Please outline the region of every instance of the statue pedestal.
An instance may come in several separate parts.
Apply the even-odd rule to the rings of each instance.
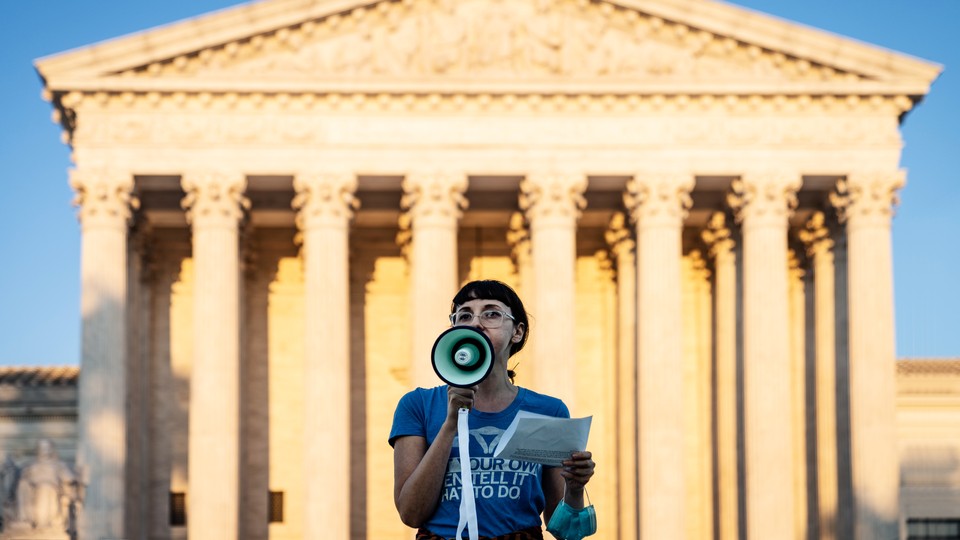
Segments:
[[[38,530],[34,529],[27,524],[11,523],[0,533],[0,540],[71,540],[70,536],[67,532],[47,529],[48,530]]]

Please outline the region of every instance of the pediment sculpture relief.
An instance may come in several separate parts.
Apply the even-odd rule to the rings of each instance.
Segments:
[[[76,518],[80,505],[82,491],[77,476],[69,466],[59,458],[51,442],[47,440],[40,440],[37,446],[36,457],[19,465],[8,455],[3,458],[0,468],[0,539],[9,538],[32,537],[40,533],[45,538],[68,538],[74,534]]]
[[[204,51],[187,60],[182,57],[137,71],[154,75],[172,72],[195,76],[268,75],[303,78],[341,76],[377,78],[388,76],[425,77],[504,77],[527,79],[558,77],[660,78],[683,77],[792,80],[797,79],[823,80],[837,76],[835,71],[705,32],[608,4],[573,0],[436,0],[428,1],[383,2],[371,8],[363,8]]]

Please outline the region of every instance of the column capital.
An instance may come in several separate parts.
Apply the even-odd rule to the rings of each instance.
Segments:
[[[342,171],[305,171],[295,174],[293,184],[296,193],[292,202],[292,208],[297,210],[296,221],[298,229],[302,230],[333,226],[342,227],[346,225],[360,205],[355,196],[357,181],[355,174]]]
[[[619,260],[623,256],[631,255],[636,247],[636,243],[633,238],[631,229],[627,225],[627,220],[626,215],[622,212],[615,212],[611,218],[604,236],[607,243],[614,258]]]
[[[468,205],[468,201],[464,196],[468,183],[466,174],[448,171],[416,171],[407,175],[402,182],[401,213],[398,224],[399,230],[396,236],[396,241],[404,257],[408,257],[413,239],[413,227],[438,227],[445,228],[454,227]]]
[[[898,191],[905,185],[906,176],[903,170],[879,170],[877,171],[860,171],[852,173],[845,178],[838,181],[835,192],[831,194],[830,201],[837,209],[840,222],[863,224],[886,224],[893,215],[895,206],[899,203]]]
[[[645,171],[638,174],[628,182],[624,202],[633,222],[646,226],[661,226],[680,227],[692,203],[690,194],[695,182],[695,176],[685,171]]]
[[[583,195],[587,186],[587,179],[586,175],[575,173],[553,172],[542,171],[529,174],[520,184],[520,193],[519,206],[524,211],[527,218],[532,224],[542,223],[556,219],[562,222],[575,222],[580,216],[581,212],[586,206],[586,200]]]
[[[748,226],[755,225],[785,225],[787,220],[797,205],[797,193],[803,180],[800,175],[784,171],[758,171],[745,174],[732,182],[732,191],[727,198],[728,205],[734,210],[736,220]]]
[[[519,268],[521,260],[529,256],[531,245],[531,238],[528,224],[522,212],[514,212],[511,215],[506,236],[506,241],[510,249],[511,258],[515,267]]]
[[[461,172],[443,171],[417,171],[407,175],[402,182],[402,190],[401,207],[411,222],[423,221],[436,222],[446,225],[459,219],[469,203],[464,196],[468,184],[467,175]]]
[[[709,218],[706,229],[701,232],[701,238],[708,247],[708,253],[710,257],[715,259],[729,253],[733,250],[735,243],[732,236],[732,231],[728,225],[727,214],[724,212],[716,211]]]
[[[817,211],[807,221],[797,235],[804,246],[808,257],[815,258],[831,253],[834,246],[834,242],[832,237],[830,228],[826,222],[826,217],[823,211]]]
[[[200,225],[204,227],[235,227],[243,216],[244,210],[250,209],[250,201],[245,197],[246,177],[240,173],[221,171],[193,171],[182,175],[181,184],[186,194],[180,205],[187,212],[187,220],[194,226]]]
[[[792,248],[787,250],[787,263],[789,276],[793,279],[802,279],[806,274],[804,267],[803,254],[797,250]]]
[[[707,265],[707,261],[701,249],[693,248],[695,249],[690,250],[689,255],[691,262],[691,269],[694,275],[697,279],[706,280],[710,279],[711,273]]]
[[[97,227],[102,228],[125,228],[130,224],[133,210],[139,209],[139,200],[133,193],[134,184],[133,175],[126,171],[104,168],[79,168],[70,170],[70,186],[75,191],[74,206],[78,207],[78,218],[83,228]]]

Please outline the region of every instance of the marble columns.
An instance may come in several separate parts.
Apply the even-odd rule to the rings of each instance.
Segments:
[[[636,537],[638,533],[637,466],[637,377],[635,332],[636,328],[636,262],[635,251],[636,243],[631,232],[627,227],[627,217],[618,211],[613,217],[604,237],[610,246],[616,266],[618,305],[618,355],[616,372],[617,382],[617,440],[618,470],[617,499],[622,535],[627,538]]]
[[[694,183],[694,176],[682,173],[649,173],[639,175],[628,184],[625,204],[636,224],[637,258],[637,353],[636,358],[639,400],[638,413],[640,538],[686,539],[685,507],[684,414],[685,401],[682,365],[683,351],[682,321],[681,238],[683,220],[691,203],[689,193]]]
[[[792,466],[793,446],[792,418],[788,280],[786,264],[788,216],[796,203],[795,193],[800,184],[800,177],[771,172],[755,172],[735,181],[730,202],[741,224],[743,248],[743,311],[744,417],[747,508],[746,513],[746,539],[784,538],[784,527],[793,528],[795,510]]]
[[[132,206],[136,206],[136,199],[132,198],[133,176],[117,171],[79,169],[71,172],[71,186],[75,189],[81,227],[81,290],[82,340],[81,363],[82,375],[79,379],[78,427],[79,445],[77,462],[86,491],[79,526],[79,538],[84,540],[117,539],[125,537],[125,476],[127,472],[127,307],[128,231]]]
[[[790,344],[791,351],[790,368],[792,414],[790,422],[793,432],[793,455],[794,525],[795,535],[802,540],[808,538],[807,531],[809,527],[807,501],[807,403],[806,399],[807,381],[807,331],[806,316],[807,310],[804,262],[801,255],[796,249],[789,249],[787,262],[789,306]]]
[[[464,195],[468,182],[465,174],[446,172],[417,172],[406,177],[402,183],[403,193],[401,205],[405,212],[401,218],[401,229],[409,231],[412,236],[409,254],[411,277],[410,321],[412,330],[411,382],[413,386],[431,387],[441,383],[431,366],[430,356],[434,342],[441,331],[449,324],[447,319],[453,297],[459,288],[457,265],[457,239],[458,221],[467,205]]]
[[[855,539],[860,540],[890,540],[898,538],[899,492],[899,460],[896,429],[896,369],[891,236],[890,223],[897,190],[904,184],[904,174],[898,171],[863,171],[851,175],[837,187],[846,200],[840,216],[846,222],[848,278],[849,339],[849,372]]]
[[[737,435],[738,426],[737,359],[737,284],[736,257],[732,235],[726,215],[722,212],[716,212],[711,217],[701,237],[709,248],[708,254],[713,259],[714,275],[714,357],[715,387],[714,401],[716,424],[716,477],[717,486],[715,506],[717,513],[716,521],[717,525],[716,537],[720,540],[737,540],[739,527],[738,500],[739,495]]]
[[[245,176],[235,173],[205,171],[185,174],[181,182],[186,195],[183,202],[192,230],[194,270],[194,341],[189,410],[188,477],[189,481],[187,530],[190,538],[234,540],[238,537],[239,511],[239,472],[240,310],[240,282],[238,225],[248,204],[243,194],[246,183]]]
[[[538,328],[550,330],[551,339],[533,339],[536,388],[564,400],[571,410],[576,410],[574,350],[576,330],[575,303],[576,223],[586,202],[583,196],[587,183],[586,176],[578,174],[541,172],[532,174],[521,182],[520,207],[525,213],[530,226],[534,279],[536,286],[535,302],[530,309],[535,322],[531,331],[535,336]]]
[[[354,194],[357,184],[354,174],[310,172],[297,175],[294,180],[296,195],[292,205],[298,210],[297,225],[303,236],[303,251],[305,302],[305,330],[304,417],[307,423],[304,427],[303,472],[305,483],[303,539],[350,538],[350,513],[343,510],[342,502],[350,500],[350,395],[349,222],[357,205]]]
[[[823,540],[833,540],[837,539],[838,486],[837,447],[836,365],[835,294],[834,242],[822,212],[817,212],[808,221],[798,235],[805,246],[813,269],[815,374],[813,381],[815,389],[815,414],[817,493],[818,508],[809,508],[810,513],[816,512],[817,537]]]
[[[534,275],[531,240],[529,226],[522,212],[514,212],[511,216],[506,237],[515,271],[518,277],[519,287],[517,292],[528,311],[537,304],[535,298],[536,285]],[[531,383],[538,380],[536,362],[522,362],[520,366],[523,377],[517,380],[518,385],[530,387]],[[547,365],[544,369],[551,369]]]

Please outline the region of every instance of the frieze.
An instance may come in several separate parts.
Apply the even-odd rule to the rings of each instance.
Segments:
[[[411,124],[396,118],[385,118],[373,125],[373,118],[361,118],[348,122],[322,115],[255,115],[212,113],[200,115],[183,112],[163,114],[133,112],[116,115],[104,115],[81,122],[72,142],[74,147],[147,145],[160,147],[188,145],[192,147],[229,145],[233,147],[312,147],[353,141],[371,144],[376,138],[391,143],[408,140]],[[650,114],[645,116],[612,117],[604,132],[625,144],[672,144],[729,146],[802,144],[820,146],[855,145],[859,147],[887,147],[901,143],[895,118],[879,116],[853,117],[783,117],[669,116],[665,114]],[[458,130],[454,133],[433,131],[416,140],[428,144],[475,144],[488,142],[484,130]],[[581,132],[568,129],[569,117],[539,118],[537,126],[555,125],[556,129],[548,129],[549,140],[561,144],[578,144]],[[516,129],[502,129],[512,120],[502,119],[499,130],[502,144],[530,143],[521,121]],[[430,122],[430,117],[420,117],[417,123]]]
[[[606,2],[583,0],[457,0],[412,1],[381,1],[370,7],[361,7],[121,72],[125,77],[197,77],[226,78],[248,73],[300,78],[410,76],[414,77],[505,76],[531,79],[549,77],[662,78],[717,77],[756,80],[810,81],[858,80],[860,75],[766,49],[684,24]]]
[[[112,145],[145,144],[157,145],[204,144],[310,146],[330,141],[328,125],[338,120],[330,114],[379,113],[412,113],[429,120],[431,113],[453,112],[514,113],[530,112],[607,114],[612,118],[645,116],[650,129],[648,133],[626,132],[624,137],[682,144],[834,144],[879,145],[900,144],[897,116],[901,109],[894,98],[856,101],[821,98],[745,96],[734,99],[716,99],[709,96],[579,96],[410,95],[370,96],[359,94],[336,98],[337,94],[305,100],[293,95],[282,100],[277,96],[237,95],[230,104],[221,103],[217,97],[210,97],[207,109],[199,108],[200,96],[184,96],[179,105],[172,105],[172,96],[153,105],[143,96],[133,96],[130,101],[119,97],[83,100],[72,142],[76,145]],[[360,130],[364,124],[353,123],[351,129]],[[762,114],[783,111],[791,114]]]

